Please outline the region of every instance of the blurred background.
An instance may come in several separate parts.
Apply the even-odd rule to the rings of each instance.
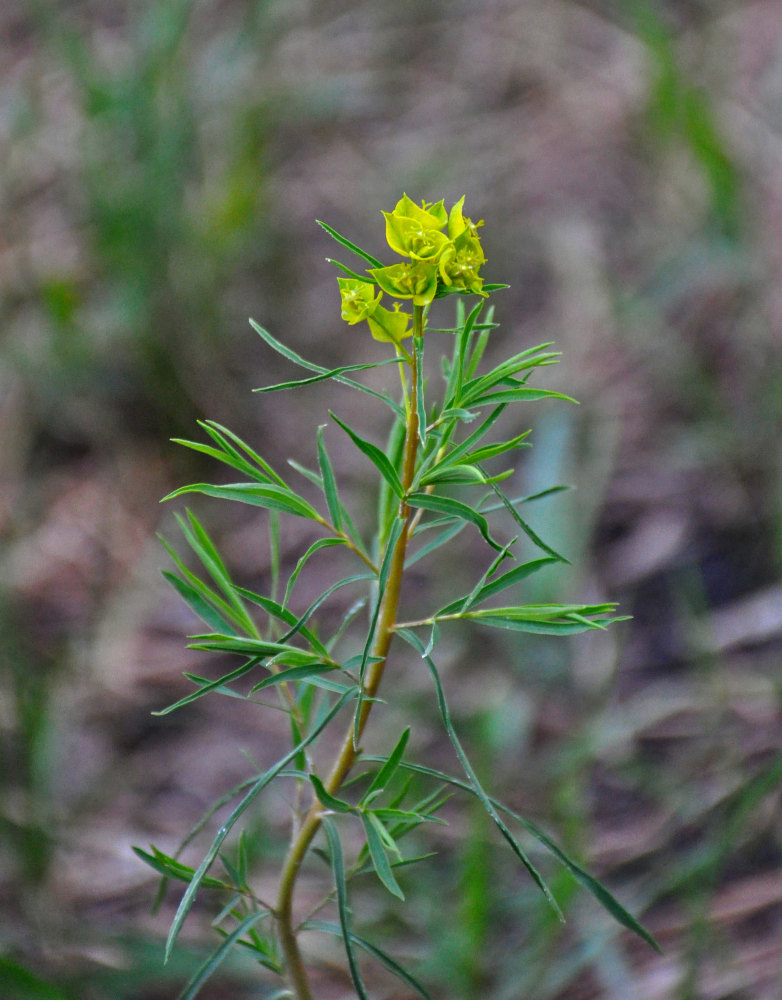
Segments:
[[[633,621],[569,644],[456,634],[441,653],[455,718],[480,773],[498,794],[552,833],[647,923],[666,951],[659,957],[614,925],[568,876],[540,859],[569,920],[559,927],[477,811],[458,810],[405,909],[372,903],[361,926],[410,960],[436,996],[514,1000],[778,1000],[782,955],[781,687],[782,601],[782,2],[691,0],[4,0],[0,17],[0,992],[6,1000],[164,1000],[175,997],[212,938],[194,914],[172,963],[162,967],[162,945],[175,894],[152,916],[155,880],[131,852],[132,843],[172,849],[212,799],[248,773],[246,757],[274,760],[275,733],[222,698],[161,719],[149,714],[184,693],[190,618],[158,573],[168,563],[155,531],[178,543],[162,494],[216,470],[168,440],[198,436],[197,418],[217,419],[249,439],[272,463],[314,462],[314,430],[330,407],[383,439],[385,417],[341,389],[253,397],[253,387],[296,375],[249,328],[248,317],[323,366],[380,359],[383,347],[340,320],[332,256],[347,258],[313,220],[320,218],[383,257],[382,216],[399,198],[465,200],[469,216],[485,219],[486,279],[501,282],[492,357],[553,340],[564,359],[536,382],[574,395],[582,405],[529,408],[534,443],[514,480],[522,493],[565,482],[576,488],[537,505],[533,524],[574,566],[535,580],[529,599],[617,600]],[[270,566],[263,516],[206,500],[194,504],[241,580],[261,580]],[[455,770],[427,684],[411,667],[406,675],[418,756]],[[251,829],[261,884],[280,858],[286,804],[272,796]],[[268,983],[253,967],[227,963],[202,995],[209,1000],[264,996]],[[367,511],[363,466],[329,427],[326,435],[354,509]],[[352,995],[335,967],[318,986],[323,1000]],[[302,541],[295,531],[283,534],[283,564],[293,566]],[[446,579],[465,572],[470,548],[453,553]],[[376,996],[400,1000],[399,985],[378,977]]]

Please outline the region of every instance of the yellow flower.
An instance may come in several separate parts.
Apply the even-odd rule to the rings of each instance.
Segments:
[[[437,264],[425,261],[418,260],[409,263],[405,262],[381,268],[371,269],[367,272],[375,279],[382,290],[395,297],[404,299],[411,298],[415,306],[422,306],[429,304],[434,298],[437,287]]]
[[[369,317],[377,309],[383,292],[379,292],[375,297],[375,286],[371,283],[351,278],[338,278],[342,304],[341,313],[342,318],[350,325],[354,325]]]
[[[472,224],[466,219],[467,224],[461,233],[439,259],[439,273],[444,284],[483,296],[487,295],[482,289],[483,281],[478,272],[486,260],[479,239],[473,233]]]

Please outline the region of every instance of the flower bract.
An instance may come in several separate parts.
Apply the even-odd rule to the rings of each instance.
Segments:
[[[371,269],[368,272],[377,282],[381,289],[394,297],[404,299],[412,299],[414,305],[423,306],[429,304],[435,296],[437,285],[437,264],[426,261],[415,261],[409,263],[405,262],[381,268]]]

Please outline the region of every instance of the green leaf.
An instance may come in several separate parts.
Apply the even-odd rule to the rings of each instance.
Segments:
[[[369,1000],[360,972],[352,945],[353,939],[349,925],[349,911],[342,849],[338,833],[335,825],[329,817],[324,816],[322,823],[328,841],[331,863],[334,876],[341,935],[345,948],[351,979],[360,1000]]]
[[[342,505],[339,499],[337,485],[332,464],[328,455],[323,438],[323,424],[317,430],[317,444],[319,464],[321,472],[324,493],[332,524],[338,533],[342,527]]]
[[[361,281],[367,284],[371,284],[377,287],[377,282],[365,274],[362,274],[353,270],[339,261],[327,257],[326,260],[328,263],[332,264],[340,270],[346,275],[356,280]]]
[[[313,742],[349,699],[354,697],[355,691],[351,690],[344,693],[319,722],[297,745],[275,764],[254,781],[242,799],[221,826],[200,866],[196,871],[191,882],[180,903],[172,923],[167,939],[165,953],[165,962],[169,959],[175,942],[184,921],[191,908],[198,890],[229,832],[262,790],[285,768],[287,764],[301,754],[306,747]]]
[[[440,716],[455,752],[474,792],[506,841],[524,866],[560,920],[564,920],[561,910],[542,877],[499,815],[492,801],[482,787],[463,749],[453,726],[439,674],[431,658],[424,655],[424,647],[416,635],[407,629],[402,629],[397,633],[421,654],[434,682]]]
[[[285,607],[289,603],[294,585],[299,575],[306,564],[312,556],[322,549],[339,545],[345,545],[347,541],[343,538],[336,538],[330,537],[319,539],[314,542],[299,559],[288,581],[283,602]]]
[[[347,425],[329,411],[331,417],[348,435],[359,450],[363,452],[373,463],[396,495],[401,499],[405,493],[398,475],[392,464],[383,451],[370,442],[362,438]]]
[[[471,406],[494,405],[505,403],[537,400],[547,398],[557,399],[578,404],[576,400],[564,394],[555,391],[536,389],[530,387],[522,386],[520,387],[492,392],[486,395],[469,396],[464,400],[465,404]]]
[[[501,489],[495,484],[491,482],[490,486],[493,492],[499,497],[501,504],[508,512],[516,523],[536,546],[558,561],[570,565],[570,561],[555,550],[541,539],[521,516],[516,509],[515,503],[511,501]]]
[[[205,598],[200,591],[169,571],[161,571],[164,577],[180,595],[198,617],[216,631],[233,632],[233,625],[214,608],[212,602]]]
[[[253,669],[260,663],[261,657],[255,656],[240,667],[214,681],[205,683],[196,691],[186,696],[162,710],[154,711],[150,714],[156,716],[163,716],[189,704],[220,688],[224,687]]]
[[[499,801],[492,797],[491,802],[497,809],[522,826],[558,860],[576,879],[620,924],[626,927],[661,953],[661,948],[654,938],[618,901],[605,886],[587,872],[563,851],[556,842],[535,824],[521,816]],[[405,762],[400,765],[402,769],[430,777],[479,797],[471,784],[428,766]],[[367,762],[383,760],[369,755],[363,759]]]
[[[530,561],[514,568],[496,579],[486,583],[465,598],[459,599],[450,603],[436,613],[435,618],[461,611],[465,611],[526,578],[546,566],[558,562],[553,557],[547,556]]]
[[[469,522],[477,527],[483,537],[492,548],[500,551],[503,547],[490,536],[487,519],[467,504],[452,498],[420,493],[415,493],[407,497],[407,503],[411,506],[433,511]]]
[[[437,536],[406,559],[405,569],[419,561],[449,542],[465,528],[467,522],[461,521],[454,523],[450,520],[436,522],[437,525],[443,525],[442,529]],[[435,522],[427,524],[419,525],[414,534],[416,536],[423,531],[430,530],[435,526]]]
[[[194,869],[181,863],[175,859],[167,855],[151,845],[152,855],[137,847],[132,847],[133,852],[145,863],[163,876],[190,883],[195,873]],[[213,888],[223,890],[236,888],[231,884],[219,879],[205,877],[201,884],[206,888]]]
[[[277,510],[323,523],[323,519],[308,502],[290,490],[275,484],[238,483],[222,486],[200,483],[183,486],[164,497],[163,502],[188,493],[198,493],[212,497],[233,500],[264,508]]]
[[[347,372],[366,370],[381,367],[385,365],[402,363],[403,359],[395,357],[378,362],[344,366],[325,371],[309,378],[294,380],[253,389],[254,392],[262,393],[301,387],[310,385],[330,379],[335,379]]]
[[[502,454],[512,450],[530,446],[526,439],[531,432],[528,430],[507,441],[499,442],[476,449],[465,456],[465,460],[474,463],[486,460],[497,455]]]
[[[343,236],[330,226],[320,220],[316,220],[317,224],[322,228],[336,241],[341,245],[366,261],[376,268],[383,267],[383,264],[371,255]]]
[[[295,364],[308,370],[317,372],[324,375],[328,373],[328,369],[308,361],[279,341],[253,320],[249,319],[250,324],[269,346]],[[404,419],[404,412],[402,408],[385,394],[376,391],[342,375],[334,376],[336,381],[353,387],[381,401],[391,408],[398,415]]]
[[[329,663],[313,663],[294,666],[271,675],[254,686],[249,693],[256,693],[261,690],[278,684],[308,680],[319,675],[333,671],[335,666]]]
[[[317,653],[328,659],[328,652],[325,646],[311,630],[305,627],[303,618],[299,618],[290,610],[271,598],[256,593],[241,587],[235,587],[236,591],[240,596],[264,609],[270,616],[287,624],[291,628],[280,641],[286,643],[296,634],[301,634]]]
[[[192,1000],[199,993],[201,988],[227,956],[231,949],[243,935],[262,919],[269,915],[267,910],[261,910],[250,914],[243,919],[231,933],[226,936],[217,948],[198,969],[177,1000]]]
[[[226,452],[240,459],[242,457],[236,447],[242,450],[249,458],[269,479],[284,487],[288,485],[285,482],[265,460],[235,433],[215,421],[208,420],[199,423]]]
[[[350,936],[352,941],[380,962],[385,968],[404,982],[421,996],[425,1000],[433,1000],[431,995],[416,979],[395,960],[375,946],[351,931]],[[343,934],[341,927],[332,923],[315,920],[308,920],[302,926],[302,930],[313,930],[325,932],[341,938]]]
[[[361,820],[364,828],[371,861],[379,879],[389,892],[398,898],[404,900],[404,895],[393,874],[392,869],[385,851],[383,840],[377,827],[382,825],[379,820],[370,813],[361,813]]]
[[[192,511],[187,510],[187,521],[177,511],[175,518],[187,542],[213,580],[222,592],[227,603],[222,602],[220,598],[214,601],[219,610],[226,609],[232,622],[241,630],[253,635],[258,635],[256,626],[238,595],[220,555],[214,543]],[[167,550],[186,579],[203,594],[209,594],[209,589],[193,574],[189,573],[167,544]]]
[[[609,625],[625,618],[625,616],[606,618],[592,617],[606,614],[614,609],[615,605],[580,606],[576,605],[530,605],[526,606],[484,609],[464,613],[459,616],[489,626],[519,631],[553,635],[574,634],[594,629],[604,629]]]
[[[345,801],[333,795],[327,790],[319,777],[315,773],[310,773],[309,777],[314,789],[316,795],[319,801],[324,808],[333,812],[345,814],[355,812],[355,808]]]
[[[373,794],[382,792],[390,782],[395,774],[402,759],[410,734],[409,726],[403,732],[393,750],[380,770],[376,774],[361,801],[362,805],[368,802]]]

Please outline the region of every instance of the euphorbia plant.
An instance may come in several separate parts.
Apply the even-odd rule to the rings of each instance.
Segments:
[[[348,972],[358,997],[368,997],[356,954],[365,951],[422,996],[430,996],[411,971],[357,933],[348,895],[355,878],[374,871],[381,890],[402,899],[403,871],[424,859],[405,855],[407,835],[441,819],[438,812],[454,790],[478,799],[515,856],[557,913],[560,907],[513,831],[519,827],[545,847],[617,920],[654,946],[652,937],[605,888],[565,854],[547,834],[497,801],[479,782],[453,726],[435,656],[441,632],[456,620],[487,628],[562,636],[606,627],[617,620],[614,605],[509,604],[506,594],[519,595],[523,580],[564,558],[536,535],[521,513],[526,499],[508,495],[502,485],[514,469],[491,470],[497,458],[515,456],[527,443],[527,430],[496,441],[498,419],[516,404],[566,395],[529,385],[530,375],[558,358],[546,345],[524,350],[483,372],[483,354],[494,325],[486,300],[500,285],[484,284],[479,226],[463,214],[463,197],[447,211],[443,202],[417,204],[405,195],[385,218],[387,243],[401,260],[384,264],[321,222],[326,232],[370,267],[360,272],[337,262],[343,319],[389,345],[390,358],[377,363],[354,362],[330,371],[301,357],[253,322],[266,344],[311,374],[258,391],[303,390],[312,383],[331,380],[348,385],[388,411],[391,427],[385,450],[332,413],[332,420],[371,465],[377,481],[377,521],[373,539],[363,537],[341,495],[321,426],[316,435],[317,472],[292,463],[316,487],[322,502],[311,503],[237,435],[210,420],[201,424],[212,443],[179,442],[235,469],[243,480],[223,485],[199,483],[179,488],[166,500],[195,492],[268,509],[274,551],[279,516],[302,519],[316,525],[321,536],[304,550],[279,593],[275,566],[271,594],[253,593],[234,582],[208,533],[192,512],[178,518],[186,539],[204,568],[203,576],[193,572],[168,546],[177,571],[164,574],[210,631],[191,637],[190,648],[235,655],[239,666],[214,681],[187,674],[195,688],[165,713],[213,693],[259,701],[272,692],[290,721],[291,746],[269,770],[251,776],[219,801],[195,827],[200,832],[219,809],[235,802],[196,870],[157,849],[136,852],[162,875],[188,883],[168,934],[167,957],[199,890],[226,894],[226,903],[214,923],[222,940],[182,994],[190,999],[233,946],[241,946],[284,983],[277,995],[313,1000],[308,961],[300,945],[301,931],[316,931],[341,938]],[[460,770],[455,776],[406,756],[410,727],[386,735],[388,753],[370,755],[361,749],[366,727],[395,702],[394,656],[406,644],[430,677],[433,700]],[[253,888],[242,835],[231,857],[223,851],[227,838],[271,782],[292,784],[290,841],[281,866],[275,899],[261,899]],[[469,590],[404,620],[399,610],[407,567],[427,562],[436,574],[438,555],[466,529],[481,535],[487,556]],[[304,572],[323,572],[323,559],[337,547],[352,553],[356,571],[331,583],[307,608],[296,599],[296,582]],[[320,904],[303,914],[296,905],[297,878],[314,852],[331,865]],[[401,378],[400,397],[362,384],[355,373],[392,364]],[[434,299],[456,295],[458,321],[452,330],[428,330],[427,320]],[[320,611],[339,602],[343,589],[355,598],[330,635],[318,625]],[[424,354],[445,344],[441,380],[424,381]],[[319,736],[335,727],[343,732],[332,760],[319,752]],[[521,548],[535,548],[534,558],[521,558]],[[411,775],[430,783],[422,793]],[[346,341],[360,354],[361,339]]]

